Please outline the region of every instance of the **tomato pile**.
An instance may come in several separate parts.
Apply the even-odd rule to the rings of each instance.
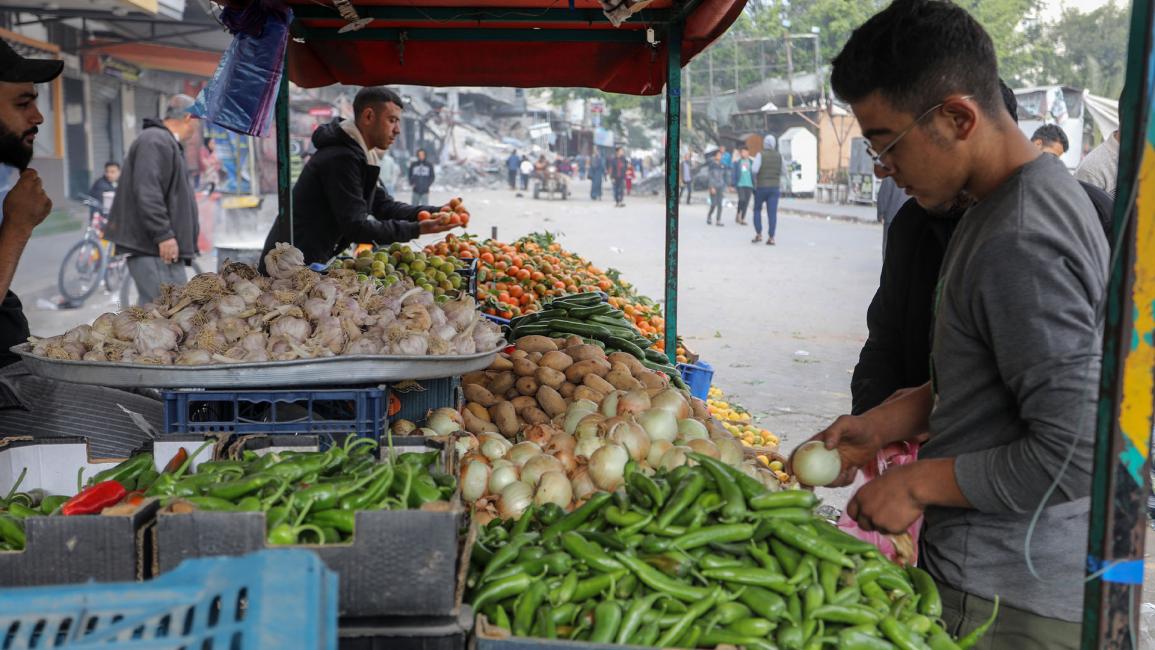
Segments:
[[[487,314],[508,319],[538,310],[543,302],[553,297],[573,293],[601,291],[609,295],[609,303],[625,312],[642,334],[652,339],[660,339],[663,335],[664,321],[661,307],[649,298],[642,296],[613,269],[603,271],[578,255],[563,249],[549,233],[534,233],[511,243],[479,239],[470,235],[449,235],[442,241],[426,247],[426,253],[436,255],[451,255],[464,259],[478,259],[478,300]]]

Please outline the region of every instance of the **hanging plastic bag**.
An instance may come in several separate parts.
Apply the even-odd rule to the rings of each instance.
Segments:
[[[197,97],[191,113],[221,127],[238,133],[263,137],[268,132],[283,73],[292,12],[287,10],[264,12],[261,30],[253,29],[251,17],[245,29],[235,33],[233,41],[225,51],[212,78]]]
[[[906,565],[913,565],[917,563],[919,533],[924,518],[920,517],[908,528],[906,533],[894,535],[862,530],[844,511],[837,524],[839,528],[859,539],[869,542],[877,546],[884,555],[895,562]],[[911,463],[917,460],[917,453],[920,446],[917,442],[901,442],[886,446],[876,454],[875,463],[864,466],[853,484],[855,492],[867,482],[876,478],[892,467]]]

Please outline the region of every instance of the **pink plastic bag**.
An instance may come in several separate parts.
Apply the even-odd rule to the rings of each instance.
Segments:
[[[917,562],[919,532],[922,524],[922,516],[911,525],[906,533],[895,536],[882,533],[865,531],[859,528],[856,522],[843,512],[837,524],[839,528],[859,539],[872,543],[888,558],[901,564],[912,565]],[[908,464],[917,460],[917,453],[920,445],[915,442],[902,442],[890,445],[879,451],[874,464],[866,466],[855,480],[853,486],[856,491],[867,482],[879,476],[891,467]]]

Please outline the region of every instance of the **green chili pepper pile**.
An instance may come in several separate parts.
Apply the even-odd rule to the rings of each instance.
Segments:
[[[810,650],[841,649],[957,650],[973,646],[983,632],[957,640],[950,637],[939,622],[943,607],[934,581],[924,571],[892,565],[873,545],[850,536],[812,513],[818,499],[810,492],[795,490],[768,493],[760,483],[709,457],[690,454],[699,465],[647,476],[634,466],[627,467],[625,486],[612,493],[597,493],[570,514],[549,505],[529,509],[517,520],[495,520],[481,528],[472,552],[468,601],[492,623],[520,636],[666,647],[707,648],[726,643],[752,649]]]
[[[192,474],[185,475],[184,468],[162,476],[147,490],[146,495],[160,497],[170,504],[185,503],[198,510],[236,512],[265,512],[268,544],[331,544],[349,541],[354,533],[355,513],[360,511],[419,508],[426,503],[451,499],[457,483],[453,477],[429,468],[440,456],[440,451],[400,454],[395,461],[377,462],[376,455],[377,443],[370,439],[349,437],[344,445],[335,445],[325,452],[275,452],[261,456],[247,450],[239,460],[220,460],[201,463]]]

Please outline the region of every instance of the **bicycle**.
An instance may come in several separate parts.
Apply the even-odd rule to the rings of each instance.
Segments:
[[[70,302],[83,304],[103,282],[107,291],[114,294],[123,289],[128,273],[125,255],[116,253],[114,244],[104,239],[104,228],[107,222],[102,205],[89,197],[81,197],[81,202],[90,209],[91,216],[82,240],[73,245],[65,255],[58,274],[58,286],[63,297]]]

